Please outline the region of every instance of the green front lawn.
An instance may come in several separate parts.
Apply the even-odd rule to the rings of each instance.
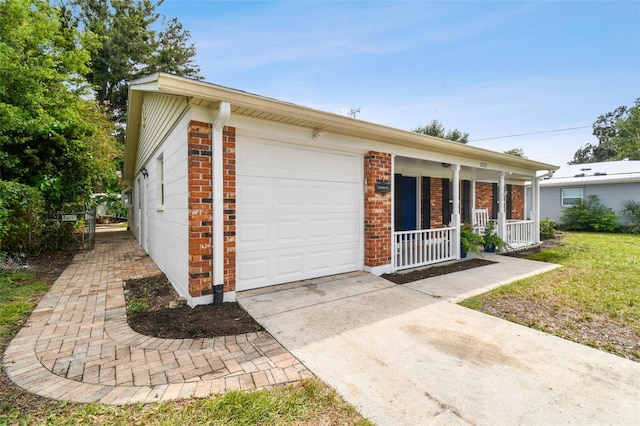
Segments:
[[[462,305],[498,316],[635,359],[640,361],[640,247],[640,235],[588,233],[566,233],[562,241],[563,246],[543,251],[528,257],[529,259],[562,264],[563,268],[503,286],[485,294],[462,301]],[[604,341],[609,333],[611,342]]]

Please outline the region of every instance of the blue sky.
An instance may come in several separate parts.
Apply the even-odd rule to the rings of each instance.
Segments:
[[[470,133],[470,144],[499,151],[520,147],[529,158],[561,166],[572,159],[575,151],[589,142],[597,143],[589,128],[597,117],[622,105],[631,105],[640,94],[640,1],[538,1],[534,2],[438,1],[256,1],[193,1],[167,0],[158,10],[169,17],[177,17],[192,36],[198,50],[197,61],[207,82],[345,115],[352,108],[360,108],[357,118],[409,130],[437,119],[447,128],[457,128]],[[480,141],[473,140],[584,126],[588,128]]]

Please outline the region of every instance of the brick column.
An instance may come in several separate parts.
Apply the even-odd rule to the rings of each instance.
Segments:
[[[482,208],[487,208],[489,211],[490,217],[492,213],[493,199],[493,188],[492,183],[486,182],[476,182],[476,204],[475,208],[481,209]]]
[[[512,185],[511,198],[512,196],[512,218],[515,220],[522,220],[525,218],[524,211],[524,199],[525,195],[524,186],[520,185]]]
[[[432,178],[431,183],[430,216],[430,224],[429,228],[433,229],[443,227],[443,180],[440,178]]]
[[[223,216],[224,238],[224,291],[234,291],[236,287],[236,150],[235,127],[227,127],[226,125],[223,129],[223,187],[224,209]]]
[[[391,264],[392,240],[391,230],[392,192],[384,194],[375,192],[375,184],[382,181],[391,182],[392,158],[390,154],[371,151],[364,156],[364,174],[367,184],[364,200],[364,266],[370,268]]]
[[[212,183],[212,124],[196,121],[190,121],[188,129],[188,211],[189,216],[188,229],[189,293],[192,297],[196,297],[213,294],[213,261],[212,234],[213,230],[212,213],[213,192]]]

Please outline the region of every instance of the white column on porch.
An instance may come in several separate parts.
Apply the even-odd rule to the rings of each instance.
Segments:
[[[505,172],[501,172],[499,176],[498,189],[499,198],[498,201],[498,205],[499,209],[497,217],[497,228],[496,230],[498,235],[504,240],[506,233],[506,215],[505,208],[506,204],[505,199]]]
[[[452,164],[453,182],[453,195],[452,193],[453,202],[451,220],[451,226],[455,228],[453,246],[456,253],[456,259],[458,259],[460,255],[460,228],[461,224],[460,205],[460,164]]]
[[[540,205],[539,178],[535,177],[532,178],[531,193],[531,208],[530,217],[534,222],[534,235],[533,237],[536,244],[540,244]]]

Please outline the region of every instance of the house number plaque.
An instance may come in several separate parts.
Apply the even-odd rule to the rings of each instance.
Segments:
[[[390,182],[386,181],[377,181],[375,185],[375,191],[382,194],[390,192],[391,188],[391,186]]]

